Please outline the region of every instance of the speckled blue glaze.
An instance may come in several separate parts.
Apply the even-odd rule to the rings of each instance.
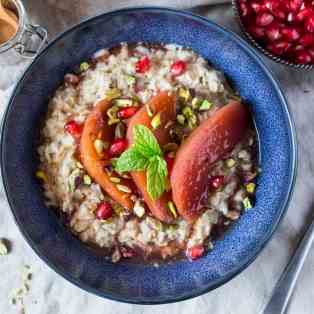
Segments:
[[[16,87],[5,115],[1,143],[1,164],[5,188],[11,208],[18,225],[28,242],[41,258],[61,275],[80,287],[103,297],[125,302],[148,304],[173,302],[193,297],[213,289],[229,280],[251,263],[268,241],[286,210],[293,189],[296,167],[296,147],[294,129],[285,100],[277,83],[253,50],[240,38],[203,18],[185,12],[160,8],[134,8],[104,14],[86,21],[62,34],[47,47],[34,61],[27,70]],[[113,46],[121,42],[154,42],[175,43],[192,48],[225,74],[244,99],[250,106],[255,118],[260,138],[262,171],[258,181],[257,200],[255,208],[245,213],[239,221],[215,244],[215,248],[205,257],[194,262],[184,261],[161,265],[158,269],[148,265],[132,264],[125,262],[114,265],[97,256],[84,246],[60,223],[54,212],[45,207],[42,193],[39,184],[34,176],[37,164],[36,147],[40,121],[46,111],[48,99],[62,81],[64,74],[100,48]]]

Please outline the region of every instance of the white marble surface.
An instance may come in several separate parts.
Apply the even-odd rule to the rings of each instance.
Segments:
[[[271,241],[252,265],[230,282],[212,292],[191,300],[169,305],[153,306],[141,306],[124,304],[101,299],[85,292],[74,286],[48,268],[33,252],[22,237],[13,220],[2,189],[0,191],[0,236],[9,239],[12,243],[12,251],[8,256],[0,257],[0,313],[7,314],[21,313],[20,309],[9,304],[9,294],[12,289],[20,286],[20,269],[25,264],[31,265],[34,274],[29,294],[24,299],[27,314],[93,314],[97,313],[152,314],[166,313],[177,314],[203,314],[207,313],[224,314],[257,314],[262,310],[281,272],[288,261],[305,227],[312,218],[314,181],[312,177],[314,173],[314,123],[314,72],[297,72],[266,60],[280,81],[285,92],[297,127],[299,143],[299,170],[295,191],[287,214]],[[33,20],[47,27],[52,35],[82,18],[106,9],[106,1],[81,0],[79,6],[77,1],[52,1],[24,0],[32,15]],[[314,270],[314,249],[313,249],[300,276],[288,313],[309,314],[314,312],[314,292],[313,288]],[[0,56],[0,111],[4,109],[13,84],[28,63],[18,58]],[[233,18],[230,5],[218,5],[209,7],[201,7],[194,10],[231,29],[239,31]],[[47,4],[49,6],[50,18],[46,19],[42,12]],[[77,3],[74,10],[68,10],[69,3]],[[119,1],[120,4],[126,5],[128,1]],[[59,10],[54,4],[58,2]],[[160,2],[165,4],[166,0]]]

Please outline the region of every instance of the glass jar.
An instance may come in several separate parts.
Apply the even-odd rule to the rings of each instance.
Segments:
[[[18,19],[18,27],[17,31],[14,36],[4,43],[0,44],[0,56],[6,52],[13,50],[23,57],[27,58],[31,58],[35,57],[42,48],[43,48],[47,41],[47,31],[42,27],[38,25],[29,24],[26,12],[21,0],[5,0],[7,1],[0,0],[4,5],[7,8],[13,11],[17,15]]]

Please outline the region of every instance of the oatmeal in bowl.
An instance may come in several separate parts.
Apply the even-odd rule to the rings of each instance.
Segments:
[[[56,91],[49,104],[49,109],[42,128],[40,144],[38,148],[40,159],[37,176],[42,182],[47,204],[66,215],[69,229],[82,241],[97,248],[115,263],[124,258],[149,261],[167,261],[185,256],[192,261],[200,258],[213,247],[213,242],[231,223],[239,218],[244,211],[253,208],[258,166],[257,138],[250,113],[237,94],[228,84],[223,74],[214,69],[201,57],[191,50],[177,45],[151,45],[139,43],[135,45],[122,44],[117,48],[100,50],[87,62],[81,63],[79,71],[65,75],[64,84]]]

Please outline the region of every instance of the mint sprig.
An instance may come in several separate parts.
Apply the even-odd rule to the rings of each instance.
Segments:
[[[121,154],[116,163],[116,171],[120,173],[131,171],[146,171],[147,185],[147,189],[148,193],[152,199],[156,199],[160,197],[166,189],[168,172],[166,161],[163,159],[162,152],[157,140],[151,130],[145,126],[138,124],[140,125],[135,125],[133,129],[134,141],[133,145],[127,150]]]

